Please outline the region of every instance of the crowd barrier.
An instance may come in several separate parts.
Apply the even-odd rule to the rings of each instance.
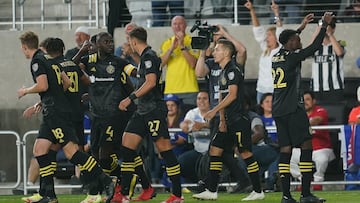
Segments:
[[[0,189],[12,189],[16,188],[20,185],[21,181],[21,145],[20,147],[21,143],[20,137],[18,133],[13,131],[0,131],[0,135],[11,135],[15,136],[16,140],[15,144],[16,146],[17,156],[16,160],[17,164],[16,170],[17,172],[17,176],[16,183],[13,185],[0,185]]]
[[[34,136],[38,134],[38,130],[32,130],[34,131],[29,131],[24,134],[21,142],[20,137],[16,132],[10,131],[0,131],[0,134],[9,135],[13,135],[16,137],[17,157],[17,180],[15,184],[8,186],[1,186],[0,184],[0,189],[5,188],[14,188],[18,187],[21,183],[21,149],[20,145],[22,145],[23,180],[24,190],[24,195],[27,195],[28,189],[38,189],[40,186],[31,186],[27,184],[27,173],[28,169],[27,158],[28,156],[26,146],[27,148],[27,141],[30,136]],[[312,126],[312,129],[327,130],[338,130],[338,138],[341,142],[340,156],[343,160],[343,168],[345,171],[347,166],[346,163],[346,150],[347,146],[346,145],[345,138],[344,125],[331,125],[327,126]],[[321,182],[316,182],[316,184],[329,185],[341,185],[356,184],[360,184],[360,181],[325,181]],[[81,188],[81,185],[57,184],[54,188],[64,188],[68,189],[75,188]],[[222,183],[221,186],[235,186],[237,183]],[[267,127],[268,132],[276,132],[276,127]],[[168,130],[171,132],[177,132],[181,130],[178,128],[172,128]],[[191,187],[196,186],[196,184],[183,184],[184,187]],[[161,184],[154,184],[153,187],[165,187]],[[291,185],[297,185],[302,184],[299,182],[292,182]],[[84,133],[90,133],[90,130],[85,130]],[[314,182],[311,184],[315,184]]]

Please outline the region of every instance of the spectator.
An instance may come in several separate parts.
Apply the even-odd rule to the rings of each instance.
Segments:
[[[198,177],[197,163],[201,156],[207,153],[209,147],[210,141],[210,129],[209,123],[206,123],[203,116],[206,112],[210,110],[209,98],[209,94],[204,91],[200,91],[197,96],[197,107],[188,111],[184,119],[180,124],[180,126],[184,133],[189,133],[193,140],[194,149],[188,151],[179,156],[179,161],[181,168],[181,173],[183,177],[193,183],[195,183],[198,181]]]
[[[351,125],[356,124],[360,124],[360,107],[359,105],[353,108],[352,109],[349,115],[348,122]],[[357,99],[359,103],[360,101],[360,85],[357,89]]]
[[[153,17],[153,21],[152,26],[156,27],[160,26],[164,26],[168,21],[169,17],[167,13],[167,8],[169,8],[171,19],[175,17],[176,16],[184,16],[184,0],[152,0],[151,2]]]
[[[115,28],[118,27],[122,27],[126,25],[127,23],[131,22],[132,17],[127,6],[126,0],[109,0],[109,6],[108,21],[107,32],[111,34],[113,36]]]
[[[279,10],[279,6],[272,0],[271,7],[275,16],[276,27],[269,27],[266,31],[263,26],[261,26],[255,12],[252,2],[248,0],[244,5],[244,6],[249,9],[252,21],[253,26],[253,30],[254,36],[256,40],[260,45],[261,49],[263,52],[259,60],[259,73],[258,77],[256,91],[257,89],[257,103],[259,104],[262,94],[267,93],[273,93],[272,75],[271,62],[272,56],[280,50],[281,46],[278,40],[279,35],[283,30],[282,25],[282,21],[280,17]],[[312,21],[313,15],[309,14],[303,19],[302,23],[298,29],[297,29],[299,33],[305,28],[308,23]]]
[[[328,163],[335,159],[329,132],[328,130],[312,130],[312,146],[313,150],[312,159],[315,163],[316,170],[313,176],[315,182],[324,181],[324,178]],[[322,107],[317,105],[315,97],[313,92],[308,91],[304,93],[304,103],[306,112],[311,126],[328,125],[328,117],[327,110]],[[299,169],[298,163],[300,162],[300,148],[294,148],[292,153],[291,164],[291,173],[293,177],[298,178],[301,176]],[[322,185],[313,185],[313,190],[322,190]]]
[[[271,63],[271,59],[274,54],[278,52],[280,48],[280,44],[278,42],[278,36],[281,32],[283,30],[281,21],[279,17],[279,9],[277,4],[275,4],[273,0],[271,7],[274,13],[276,18],[277,16],[276,27],[270,27],[266,30],[262,25],[261,27],[255,12],[253,5],[250,0],[248,0],[244,6],[249,9],[252,21],[254,37],[259,44],[263,52],[259,60],[259,68],[257,84],[256,90],[257,92],[257,103],[259,103],[261,98],[264,93],[272,93],[273,91]]]
[[[66,59],[70,60],[74,59],[73,58],[78,52],[83,45],[85,41],[89,41],[90,39],[90,35],[89,30],[87,27],[81,26],[75,30],[75,39],[76,47],[73,48],[66,51],[65,56]]]
[[[279,147],[277,133],[273,131],[267,131],[267,136],[265,139],[266,143],[270,146],[275,150],[277,154],[277,158],[270,164],[267,170],[267,175],[265,175],[265,179],[266,187],[265,191],[268,192],[274,191],[278,188],[275,188],[274,186],[276,182],[276,178],[278,173],[279,149]],[[275,122],[272,116],[272,93],[264,93],[260,101],[260,114],[263,124],[264,122],[265,127],[276,127]]]
[[[326,36],[325,37],[320,48],[313,55],[314,59],[312,63],[312,88],[319,103],[326,101],[343,101],[344,83],[344,64],[343,60],[346,52],[345,50],[346,42],[341,40],[339,42],[334,35],[336,26],[336,22],[335,17],[327,28]],[[317,26],[317,32],[314,33],[314,37],[319,31],[322,25]]]
[[[346,6],[344,13],[343,12],[344,19],[343,17],[345,23],[354,22],[359,22],[360,20],[360,0],[353,0],[351,4],[347,7]]]
[[[199,54],[197,50],[191,49],[191,36],[185,33],[186,25],[186,19],[182,16],[175,16],[172,20],[171,26],[174,33],[174,36],[164,41],[161,46],[161,52],[162,66],[166,66],[165,94],[176,94],[182,101],[186,105],[191,105],[196,106],[196,98],[198,90],[198,86],[197,79],[195,75],[195,67]]]

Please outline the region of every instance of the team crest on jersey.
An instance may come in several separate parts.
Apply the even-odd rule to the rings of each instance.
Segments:
[[[222,85],[226,85],[226,78],[224,77],[221,78],[221,83]]]
[[[152,67],[152,61],[149,60],[144,62],[146,69],[148,69]]]
[[[228,75],[229,80],[233,80],[235,76],[234,72],[229,72]]]
[[[89,70],[92,72],[96,72],[96,67],[93,67]]]
[[[107,73],[112,74],[115,72],[115,67],[112,65],[110,65],[106,67],[106,69]]]
[[[38,69],[38,63],[34,63],[32,66],[32,69],[35,73]]]

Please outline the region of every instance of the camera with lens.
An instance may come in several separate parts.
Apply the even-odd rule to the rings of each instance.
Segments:
[[[217,26],[213,25],[207,25],[209,24],[205,21],[202,25],[200,21],[201,20],[197,20],[195,24],[193,26],[190,31],[192,33],[196,30],[198,30],[198,36],[196,37],[192,37],[192,40],[191,45],[193,49],[200,49],[204,50],[208,48],[210,44],[213,40],[213,35],[214,33],[219,31],[219,29]]]

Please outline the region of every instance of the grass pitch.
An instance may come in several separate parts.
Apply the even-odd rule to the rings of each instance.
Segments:
[[[322,192],[316,192],[315,195],[327,199],[326,203],[360,203],[360,191],[324,191]],[[241,202],[241,199],[245,197],[248,194],[237,194],[219,193],[219,197],[217,201],[204,201],[198,200],[191,198],[192,193],[188,194],[184,194],[185,199],[185,203],[213,203],[217,202],[221,203],[226,202],[232,203]],[[59,203],[77,203],[84,199],[86,195],[58,195]],[[281,193],[265,193],[266,196],[264,200],[254,201],[249,201],[252,203],[279,203],[281,198]],[[21,203],[21,196],[17,196],[13,195],[9,196],[3,195],[5,196],[0,196],[0,203]],[[170,195],[163,193],[157,195],[157,197],[151,200],[145,203],[158,203],[166,199]],[[298,192],[292,192],[294,198],[298,200],[300,195]]]

